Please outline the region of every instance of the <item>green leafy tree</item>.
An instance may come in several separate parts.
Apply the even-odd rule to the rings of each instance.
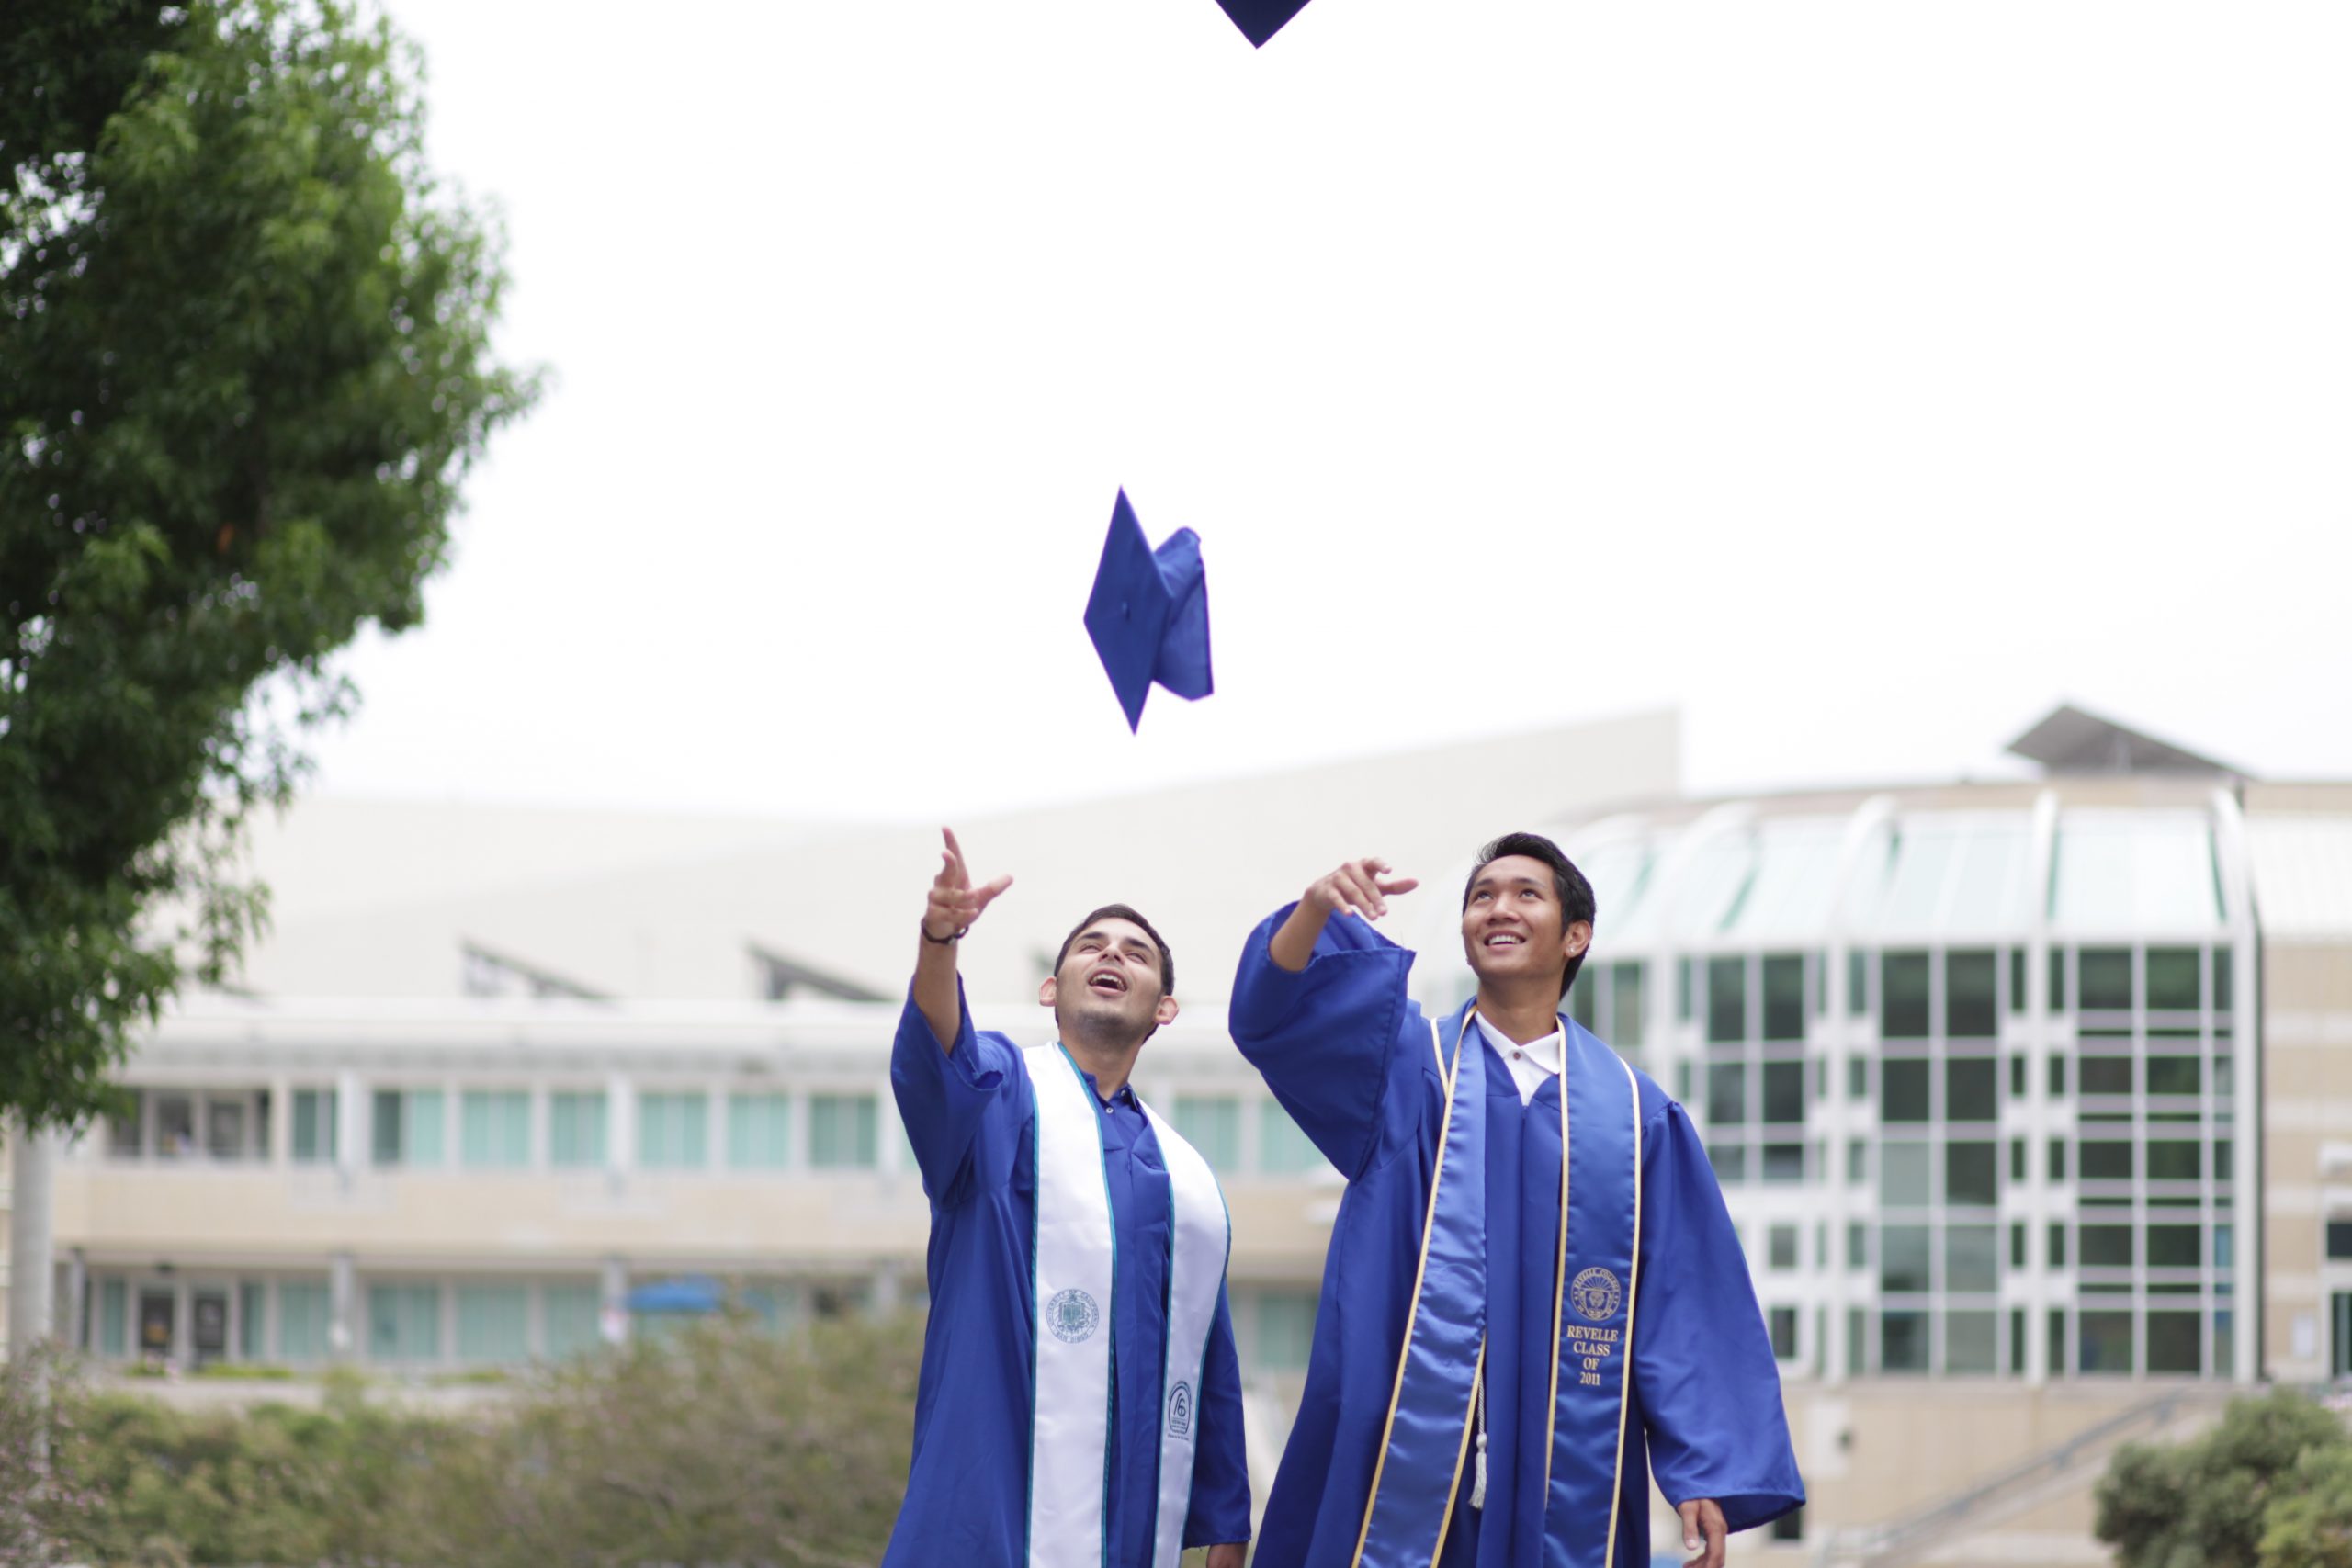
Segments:
[[[2173,1447],[2126,1445],[2097,1485],[2095,1534],[2116,1548],[2120,1568],[2258,1568],[2271,1506],[2296,1495],[2316,1466],[2335,1462],[2330,1456],[2352,1455],[2352,1441],[2341,1419],[2300,1393],[2280,1390],[2262,1398],[2233,1401],[2218,1427],[2196,1439]]]
[[[2263,1568],[2352,1568],[2352,1446],[2335,1446],[2309,1450],[2300,1458],[2290,1483],[2267,1507],[2259,1550]]]
[[[422,585],[447,559],[459,480],[493,433],[533,401],[534,379],[495,362],[488,344],[503,275],[492,225],[438,185],[423,158],[418,63],[385,23],[364,25],[334,0],[254,0],[169,6],[124,0],[12,0],[0,42],[0,1103],[37,1124],[81,1120],[104,1105],[106,1072],[187,972],[217,979],[258,924],[263,902],[232,862],[241,826],[257,807],[287,800],[302,767],[301,733],[353,701],[330,661],[365,625],[400,631],[420,619]]]

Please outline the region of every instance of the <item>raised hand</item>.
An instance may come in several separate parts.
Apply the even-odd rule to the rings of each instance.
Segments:
[[[1374,920],[1387,913],[1386,897],[1409,892],[1419,886],[1418,878],[1394,876],[1389,863],[1376,857],[1366,857],[1346,863],[1309,886],[1301,899],[1302,906],[1311,908],[1318,917],[1326,919],[1334,912],[1349,912]]]
[[[1012,876],[1001,876],[978,887],[974,887],[960,846],[952,829],[944,828],[943,864],[931,887],[922,921],[923,933],[934,942],[953,941],[965,933],[992,901],[1012,885]]]

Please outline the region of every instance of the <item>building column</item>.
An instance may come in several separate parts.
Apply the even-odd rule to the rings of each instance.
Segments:
[[[13,1124],[12,1191],[10,1224],[10,1300],[8,1303],[8,1349],[12,1356],[28,1349],[51,1332],[53,1317],[53,1183],[56,1145],[55,1135],[41,1130],[28,1130],[18,1121]]]
[[[902,1308],[901,1272],[897,1260],[886,1260],[876,1267],[871,1279],[872,1315],[884,1319],[894,1317]]]
[[[600,1290],[600,1332],[608,1344],[621,1344],[628,1338],[628,1318],[627,1303],[628,1278],[626,1261],[616,1255],[604,1258],[601,1267]]]
[[[192,1371],[195,1363],[195,1349],[193,1338],[193,1292],[190,1284],[175,1271],[171,1283],[174,1296],[173,1337],[167,1360],[184,1372]]]
[[[347,1186],[368,1164],[368,1142],[369,1128],[364,1086],[357,1073],[345,1072],[338,1075],[335,1087],[336,1164]]]
[[[357,1299],[355,1259],[350,1252],[337,1252],[330,1258],[330,1320],[328,1337],[331,1359],[339,1362],[356,1360],[358,1355]]]
[[[283,1075],[272,1077],[267,1086],[270,1110],[268,1146],[262,1152],[271,1168],[282,1169],[290,1167],[292,1151],[293,1090],[289,1082]]]
[[[627,1171],[637,1163],[638,1128],[638,1106],[632,1079],[624,1074],[615,1073],[608,1077],[606,1087],[607,1143],[606,1166],[616,1185],[624,1179]]]
[[[88,1270],[85,1252],[76,1247],[69,1253],[65,1298],[67,1314],[62,1339],[72,1348],[80,1351],[88,1349]]]

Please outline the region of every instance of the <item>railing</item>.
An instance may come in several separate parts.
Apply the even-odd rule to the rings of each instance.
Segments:
[[[1877,1568],[1892,1568],[1928,1544],[1943,1539],[1973,1516],[2072,1472],[2086,1460],[2109,1450],[2132,1438],[2159,1430],[2171,1422],[2185,1404],[2209,1403],[2215,1397],[2213,1391],[2184,1387],[2172,1390],[2078,1431],[2050,1449],[1971,1483],[1967,1488],[1913,1514],[1881,1524],[1834,1531],[1826,1536],[1815,1559],[1820,1562],[1858,1562]]]

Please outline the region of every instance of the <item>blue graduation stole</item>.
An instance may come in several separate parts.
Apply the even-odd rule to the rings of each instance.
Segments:
[[[1555,1308],[1548,1392],[1552,1421],[1545,1469],[1544,1562],[1567,1568],[1609,1568],[1618,1529],[1624,1430],[1631,1404],[1630,1356],[1639,1250],[1641,1148],[1638,1080],[1628,1065],[1587,1032],[1564,1018],[1564,1066],[1561,1084],[1561,1235],[1555,1254]],[[1353,1562],[1357,1568],[1425,1568],[1441,1555],[1474,1429],[1484,1364],[1486,1304],[1485,1050],[1468,1048],[1473,1003],[1431,1032],[1447,1098],[1405,1339]],[[1583,1111],[1570,1137],[1572,1107]]]

